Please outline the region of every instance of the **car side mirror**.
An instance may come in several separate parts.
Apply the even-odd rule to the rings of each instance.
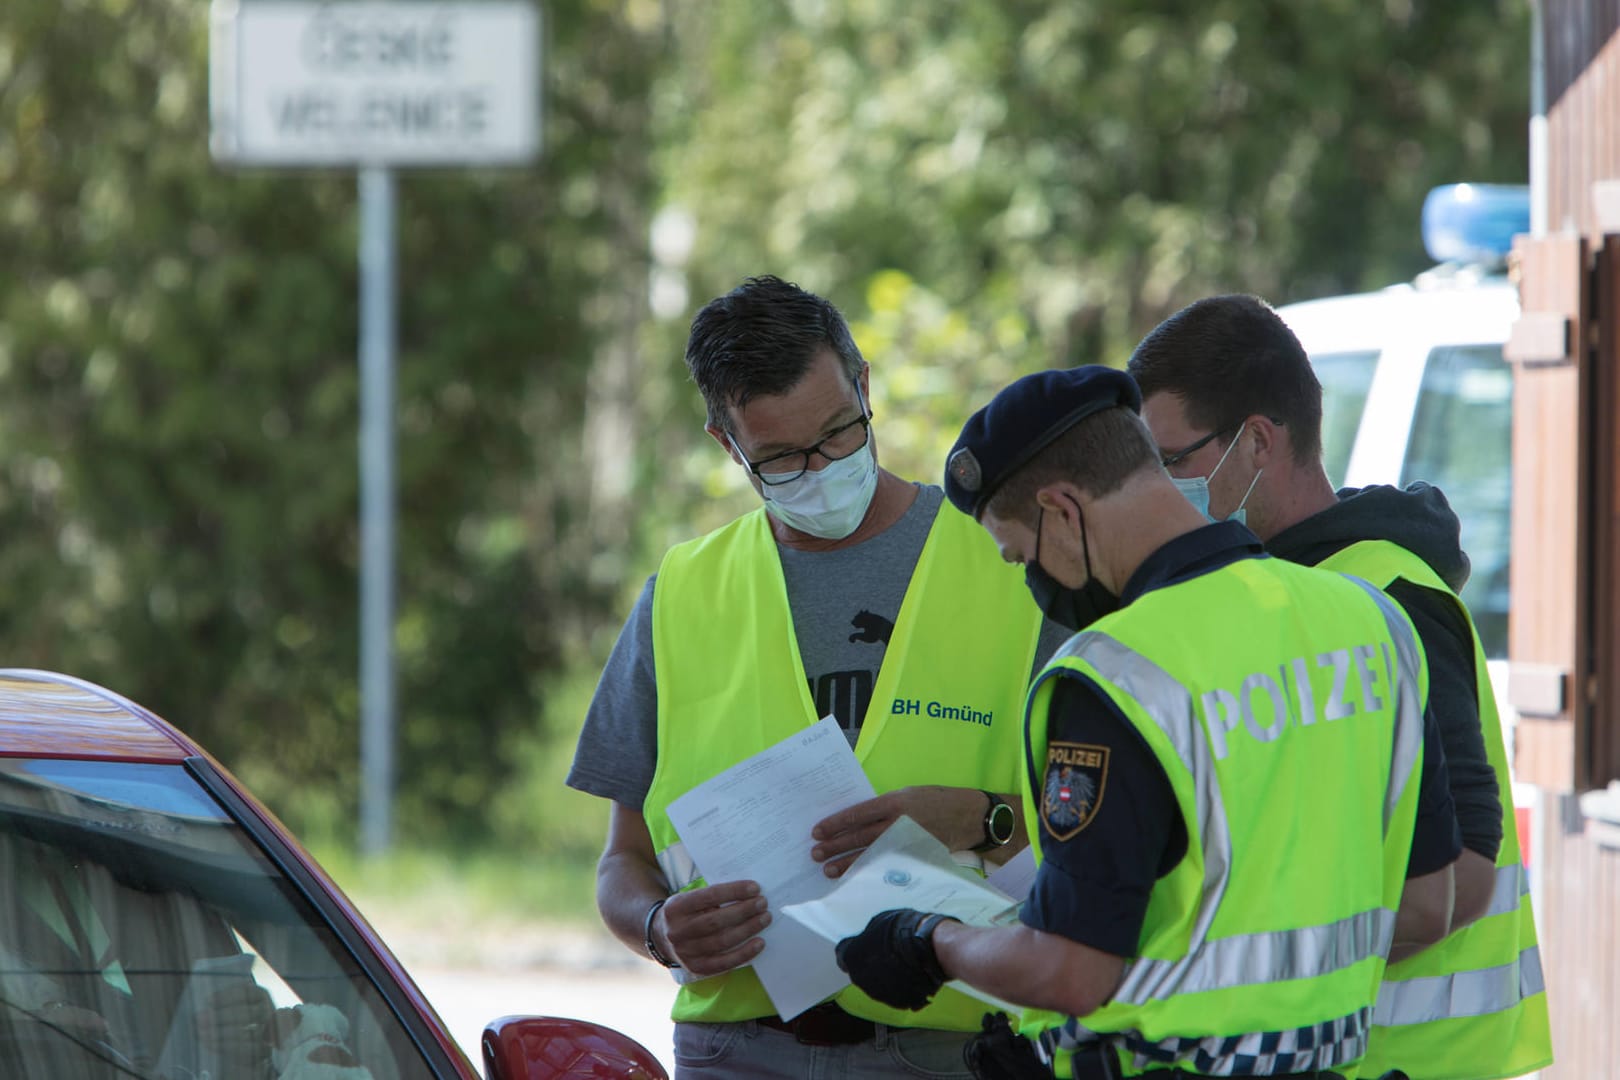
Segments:
[[[668,1074],[654,1056],[637,1041],[612,1028],[589,1021],[553,1017],[507,1016],[490,1021],[480,1039],[487,1080],[668,1080]]]

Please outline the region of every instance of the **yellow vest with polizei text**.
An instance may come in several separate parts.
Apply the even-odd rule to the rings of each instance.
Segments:
[[[1375,1013],[1373,1035],[1361,1074],[1372,1078],[1397,1067],[1416,1080],[1481,1080],[1517,1076],[1552,1063],[1552,1051],[1545,988],[1526,872],[1519,844],[1505,744],[1482,645],[1469,617],[1473,643],[1478,709],[1488,760],[1496,773],[1503,810],[1503,837],[1496,861],[1495,887],[1486,915],[1421,953],[1388,968]],[[1462,601],[1420,557],[1390,541],[1364,541],[1348,546],[1317,565],[1357,575],[1385,589],[1400,578],[1450,597],[1467,618]]]
[[[945,785],[1001,791],[1017,791],[1022,770],[1021,711],[1042,621],[1017,568],[1001,561],[993,540],[970,518],[942,504],[919,556],[870,698],[854,752],[878,794],[910,785]],[[658,707],[656,771],[642,810],[671,891],[705,885],[670,824],[666,807],[685,791],[819,720],[797,643],[776,544],[762,508],[667,553],[655,581],[652,620]],[[676,1021],[731,1022],[775,1013],[755,972],[748,967],[683,984],[671,1014]],[[850,986],[835,999],[853,1015],[896,1026],[978,1031],[984,1004],[948,988],[925,1009],[915,1012],[891,1009]]]
[[[1394,928],[1416,816],[1427,684],[1420,643],[1396,604],[1365,582],[1265,558],[1245,559],[1185,581],[1155,589],[1071,639],[1039,677],[1029,700],[1026,814],[1031,823],[1075,798],[1107,798],[1108,791],[1062,787],[1062,772],[1048,769],[1048,716],[1055,679],[1073,673],[1089,677],[1137,730],[1164,770],[1187,831],[1187,853],[1152,889],[1137,949],[1109,1003],[1083,1018],[1026,1012],[1023,1028],[1047,1048],[1058,1075],[1071,1075],[1074,1051],[1100,1038],[1123,1076],[1158,1068],[1237,1076],[1322,1069],[1349,1076],[1362,1056]],[[1031,826],[1037,844],[1050,841],[1043,827]]]

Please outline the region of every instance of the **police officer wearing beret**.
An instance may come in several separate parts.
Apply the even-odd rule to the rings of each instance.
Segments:
[[[1427,672],[1411,624],[1395,605],[1366,582],[1269,558],[1242,523],[1208,523],[1169,479],[1140,416],[1136,383],[1121,371],[1091,366],[1041,372],[1016,381],[968,421],[947,460],[946,495],[987,529],[1049,615],[1078,630],[1036,680],[1027,705],[1025,809],[1040,865],[1018,927],[976,927],[915,910],[886,911],[838,946],[839,962],[872,997],[915,1008],[952,977],[1026,1008],[1021,1024],[1057,1075],[1349,1076],[1364,1052],[1380,978],[1391,948],[1420,949],[1445,934],[1460,843],[1437,736],[1424,717]],[[1037,1053],[1002,1036],[981,1075],[1025,1075]]]

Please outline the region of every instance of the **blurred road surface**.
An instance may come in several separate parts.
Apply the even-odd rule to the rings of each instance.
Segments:
[[[650,961],[632,954],[600,928],[493,923],[489,920],[425,922],[418,911],[413,917],[386,903],[368,904],[368,917],[410,973],[471,1061],[482,1070],[480,1039],[486,1022],[505,1015],[541,1015],[590,1020],[613,1027],[638,1040],[673,1074],[672,1023],[667,1016],[677,987],[669,975]]]
[[[612,1026],[641,1042],[673,1075],[672,1024],[667,1015],[675,992],[672,980],[649,963],[645,972],[626,970],[547,970],[515,971],[457,970],[409,965],[412,974],[467,1056],[482,1070],[480,1039],[485,1022],[504,1015],[548,1015],[590,1020]]]

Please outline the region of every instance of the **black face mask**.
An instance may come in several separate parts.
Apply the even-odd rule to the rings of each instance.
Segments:
[[[1102,616],[1118,610],[1121,606],[1119,598],[1109,591],[1092,573],[1089,557],[1089,547],[1083,515],[1081,519],[1082,540],[1087,576],[1085,583],[1078,588],[1070,588],[1055,580],[1039,563],[1040,536],[1044,518],[1044,507],[1038,516],[1035,557],[1025,567],[1026,584],[1038,606],[1048,619],[1074,632],[1082,630]]]
[[[1083,630],[1098,618],[1120,609],[1119,598],[1106,589],[1096,578],[1089,578],[1079,589],[1071,589],[1056,581],[1037,562],[1026,566],[1026,583],[1037,604],[1049,620],[1074,632]]]

